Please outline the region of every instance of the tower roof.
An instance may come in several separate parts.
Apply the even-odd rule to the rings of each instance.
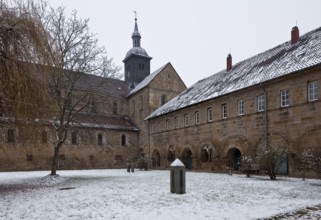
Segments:
[[[132,34],[133,46],[126,54],[126,56],[123,62],[126,62],[130,57],[134,55],[139,56],[145,57],[146,58],[151,59],[153,58],[149,56],[144,48],[141,47],[140,42],[141,37],[140,33],[138,29],[137,19],[135,16],[135,22],[134,31]]]

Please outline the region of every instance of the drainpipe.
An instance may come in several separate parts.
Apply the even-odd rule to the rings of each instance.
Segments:
[[[268,134],[268,118],[267,114],[268,108],[267,104],[268,104],[267,98],[267,94],[266,90],[262,87],[263,92],[264,90],[264,94],[265,98],[264,96],[265,104],[264,102],[265,107],[264,114],[264,124],[265,128],[264,135],[266,143],[266,149],[269,145]]]

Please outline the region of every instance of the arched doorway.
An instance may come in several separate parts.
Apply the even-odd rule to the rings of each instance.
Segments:
[[[212,160],[212,148],[208,145],[207,144],[203,146],[201,150],[201,161],[204,162],[211,162]]]
[[[152,159],[152,166],[155,167],[160,167],[160,155],[158,151],[154,151]]]
[[[240,150],[236,148],[233,148],[229,150],[227,155],[228,157],[229,164],[227,165],[230,167],[234,170],[240,170],[241,164],[241,158],[242,156]]]
[[[186,168],[187,169],[192,170],[193,166],[192,165],[192,151],[188,148],[186,148],[183,152],[182,157],[182,161]]]

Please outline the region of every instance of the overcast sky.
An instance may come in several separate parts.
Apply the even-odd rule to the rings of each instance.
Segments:
[[[321,0],[227,0],[157,0],[74,0],[49,0],[50,4],[55,7],[64,5],[69,13],[73,9],[77,10],[79,17],[91,19],[89,23],[91,32],[98,34],[99,44],[106,47],[109,56],[113,58],[115,64],[123,67],[122,61],[132,45],[131,35],[134,29],[134,10],[137,11],[139,30],[142,36],[141,45],[153,59],[151,61],[151,68],[152,72],[170,61],[187,86],[191,85],[204,78],[226,68],[226,55],[231,52],[234,64],[290,40],[290,29],[297,24],[300,30],[300,35],[317,28],[321,26]]]

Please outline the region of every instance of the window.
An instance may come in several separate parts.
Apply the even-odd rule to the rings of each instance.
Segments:
[[[257,97],[258,108],[258,112],[266,111],[265,110],[265,96],[263,95],[261,95]]]
[[[12,129],[8,129],[7,134],[7,142],[9,143],[13,143],[15,141],[14,130]]]
[[[121,146],[126,146],[127,144],[127,138],[125,134],[122,134],[121,137]]]
[[[179,124],[178,119],[177,117],[174,118],[175,128],[179,128]]]
[[[90,103],[90,108],[91,112],[96,113],[97,111],[96,102],[92,100]]]
[[[187,127],[189,126],[189,121],[188,114],[185,114],[184,117],[184,126]]]
[[[118,114],[118,104],[117,103],[113,103],[113,114]]]
[[[142,70],[144,70],[144,64],[140,63],[139,65],[139,69]]]
[[[200,124],[200,118],[199,111],[196,111],[195,114],[195,124]]]
[[[166,102],[166,96],[164,93],[161,97],[161,105],[164,105]]]
[[[97,137],[97,144],[99,145],[103,145],[103,138],[102,134],[98,134]]]
[[[47,143],[48,139],[48,136],[46,131],[42,131],[41,136],[42,143]]]
[[[207,111],[208,122],[210,122],[214,119],[213,118],[212,108],[208,108]]]
[[[222,119],[226,119],[227,117],[227,105],[226,104],[222,104],[221,108],[222,114]]]
[[[169,130],[169,119],[167,119],[166,122],[166,130]]]
[[[308,85],[308,101],[313,101],[318,100],[318,81],[311,81],[313,82],[309,82]]]
[[[33,161],[33,155],[28,154],[27,156],[26,154],[26,160],[29,161]]]
[[[281,107],[285,107],[289,106],[289,90],[281,90]]]
[[[76,131],[72,131],[71,136],[71,144],[77,144],[77,132]]]
[[[244,115],[244,104],[243,100],[238,100],[238,115]]]

